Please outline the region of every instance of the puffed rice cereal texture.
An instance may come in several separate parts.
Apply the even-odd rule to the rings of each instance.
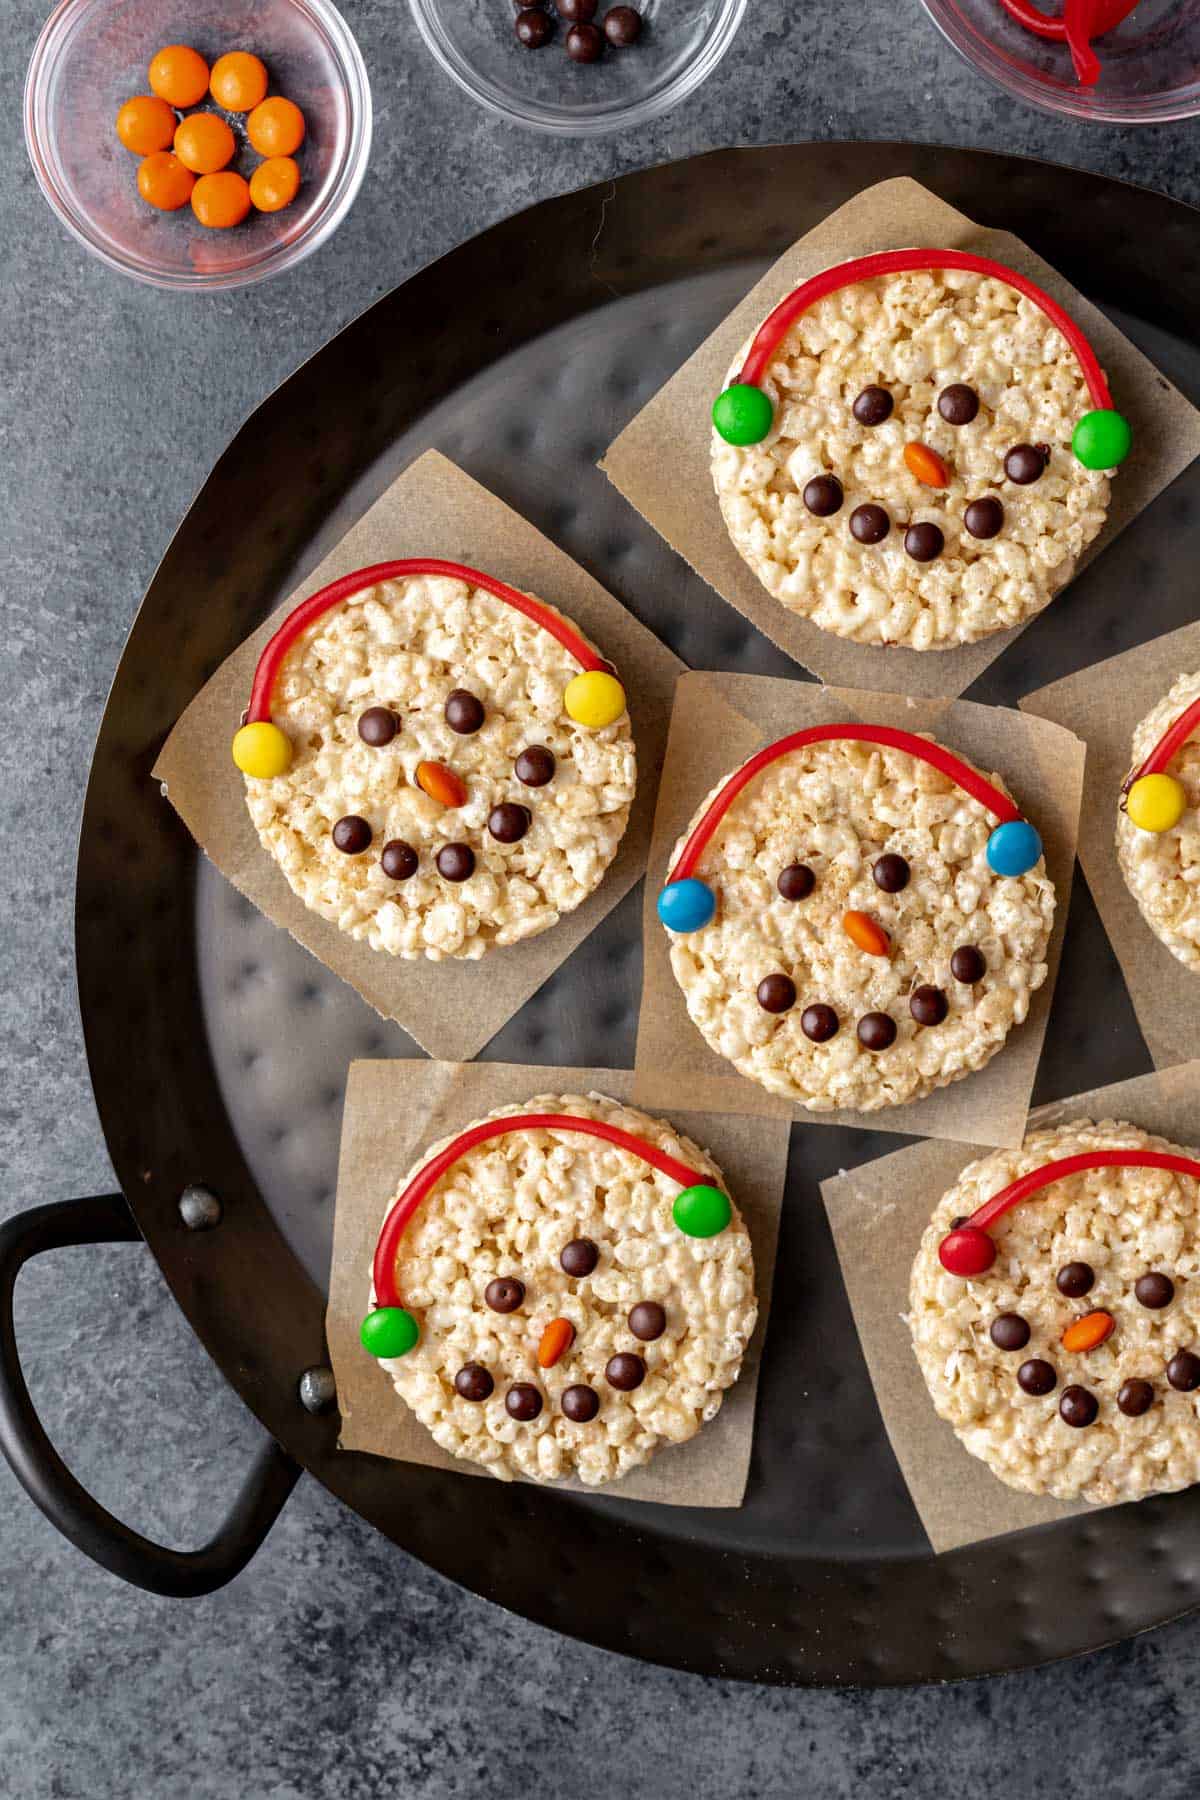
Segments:
[[[694,871],[717,895],[712,923],[690,934],[670,933],[670,961],[691,1017],[712,1049],[766,1089],[815,1111],[882,1109],[916,1100],[983,1067],[1026,1016],[1032,994],[1045,982],[1056,895],[1042,859],[1022,878],[999,877],[988,866],[985,848],[995,821],[982,805],[933,767],[907,752],[846,739],[807,746],[770,764],[735,798]],[[842,925],[846,911],[865,912],[890,935],[891,955],[870,955],[853,942]],[[777,972],[793,979],[796,1003],[781,1015],[764,1010],[756,997],[759,982]],[[941,989],[949,1009],[942,1024],[919,1025],[910,1011],[910,995],[922,985]],[[898,1028],[890,1048],[870,1051],[857,1038],[858,1021],[873,1011],[886,1013]],[[807,899],[787,900],[776,886],[781,870],[797,861],[812,869],[816,884]],[[900,892],[884,893],[873,878],[874,863],[887,852],[909,863],[909,880]],[[803,1013],[816,1003],[835,1009],[838,1032],[825,1042],[812,1042],[802,1028]],[[956,948],[977,948],[987,961],[983,979],[972,985],[955,980],[950,966]],[[675,848],[672,863],[717,789],[713,788]],[[1007,793],[1000,776],[988,778]]]
[[[734,545],[771,594],[784,606],[841,638],[927,650],[967,644],[1030,619],[1070,581],[1079,558],[1104,525],[1109,497],[1109,475],[1084,469],[1070,449],[1073,426],[1093,405],[1074,354],[1040,309],[1003,281],[954,270],[907,273],[860,282],[824,299],[792,324],[761,383],[776,407],[773,429],[763,442],[743,449],[712,436],[712,475],[721,510]],[[944,492],[922,484],[906,468],[902,452],[908,442],[924,443],[942,456],[951,478]],[[1021,443],[1048,446],[1049,463],[1038,481],[1021,487],[1004,476],[1005,453]],[[941,417],[936,403],[943,388],[958,382],[972,386],[981,402],[974,421],[956,428]],[[833,516],[815,517],[801,499],[807,481],[823,472],[839,478],[845,502]],[[880,504],[890,516],[891,530],[878,545],[860,545],[848,530],[851,512],[864,503]],[[973,537],[964,526],[965,507],[986,495],[1002,501],[1003,527],[991,540]],[[936,560],[918,563],[904,551],[905,528],[923,520],[940,526],[946,545]],[[890,418],[873,428],[858,424],[851,406],[868,385],[884,386],[895,402]],[[726,379],[735,382],[750,345],[748,340]]]
[[[938,1415],[949,1423],[966,1449],[1011,1488],[1061,1499],[1107,1504],[1185,1488],[1200,1478],[1200,1393],[1175,1391],[1168,1383],[1165,1367],[1178,1350],[1200,1350],[1200,1184],[1186,1175],[1155,1169],[1104,1169],[1071,1176],[1039,1192],[989,1228],[999,1251],[992,1270],[967,1281],[946,1273],[938,1259],[938,1245],[956,1217],[969,1214],[1010,1182],[1050,1161],[1102,1147],[1179,1152],[1180,1147],[1124,1122],[1082,1120],[1031,1135],[1020,1150],[999,1150],[969,1165],[937,1205],[912,1267],[909,1320],[915,1353]],[[1085,1353],[1069,1354],[1059,1340],[1072,1319],[1095,1309],[1110,1312],[1116,1328],[1103,1344]],[[1069,1427],[1058,1414],[1062,1389],[1071,1384],[1085,1387],[1099,1402],[1098,1418],[1088,1427]],[[1017,1312],[1032,1328],[1027,1347],[1006,1353],[990,1339],[990,1323],[1003,1312]],[[1048,1361],[1059,1377],[1055,1390],[1038,1398],[1022,1392],[1016,1369],[1029,1357]],[[1161,1311],[1145,1307],[1134,1297],[1136,1279],[1155,1270],[1174,1282],[1175,1298]],[[1056,1273],[1069,1262],[1086,1262],[1095,1272],[1095,1284],[1083,1298],[1067,1299],[1056,1288]],[[1152,1383],[1154,1402],[1141,1417],[1127,1417],[1116,1408],[1117,1391],[1131,1377]]]
[[[1116,846],[1123,875],[1148,925],[1178,960],[1193,970],[1200,971],[1200,741],[1193,736],[1181,747],[1168,771],[1184,785],[1188,805],[1176,826],[1157,835],[1134,827],[1122,805],[1117,808]],[[1181,676],[1164,699],[1139,723],[1132,741],[1131,768],[1138,768],[1178,717],[1200,694],[1200,673]]]
[[[380,1360],[399,1394],[443,1449],[506,1481],[518,1476],[545,1483],[574,1476],[597,1487],[649,1461],[663,1447],[688,1441],[719,1413],[724,1392],[736,1381],[757,1319],[752,1247],[735,1201],[730,1226],[708,1240],[685,1236],[672,1221],[677,1184],[621,1148],[577,1134],[522,1130],[475,1147],[452,1166],[427,1197],[404,1232],[398,1263],[398,1289],[422,1322],[418,1346],[402,1358]],[[722,1174],[709,1156],[668,1124],[597,1094],[536,1097],[523,1105],[498,1108],[488,1118],[526,1111],[559,1112],[610,1123],[653,1143],[725,1191]],[[536,1353],[543,1326],[558,1316],[570,1320],[576,1335],[566,1354],[549,1369],[539,1368]],[[645,1299],[660,1302],[668,1318],[664,1335],[648,1343],[635,1338],[626,1321],[631,1308]],[[621,1352],[633,1352],[645,1361],[646,1379],[631,1391],[618,1391],[605,1380],[606,1363]],[[600,1250],[595,1272],[578,1280],[565,1274],[558,1259],[566,1243],[589,1237]],[[515,1382],[535,1384],[545,1402],[536,1420],[518,1423],[505,1410],[505,1393]],[[573,1423],[562,1413],[561,1394],[574,1384],[588,1384],[600,1397],[599,1412],[589,1423]],[[467,1363],[482,1364],[495,1381],[490,1399],[473,1403],[456,1394],[453,1377]],[[507,1315],[490,1311],[483,1296],[490,1281],[513,1276],[526,1286],[523,1304]],[[387,1210],[420,1167],[452,1140],[434,1144],[402,1181]]]
[[[274,780],[245,779],[247,806],[262,843],[306,906],[379,951],[408,959],[476,958],[547,930],[594,892],[615,854],[628,821],[636,783],[635,748],[627,715],[602,730],[586,730],[567,717],[561,698],[579,665],[551,633],[487,592],[444,577],[416,576],[368,587],[316,621],[289,651],[277,679],[271,715],[291,739],[296,753],[290,770]],[[444,763],[465,782],[469,796],[462,807],[446,808],[416,785],[416,766],[423,760]],[[486,828],[490,812],[499,802],[516,802],[531,811],[530,830],[516,843],[499,843]],[[482,701],[486,717],[479,732],[460,736],[445,722],[445,700],[458,687]],[[536,744],[551,749],[557,766],[550,784],[533,788],[518,781],[513,766],[521,751]],[[401,719],[397,736],[382,749],[362,742],[356,726],[362,711],[382,704]],[[369,850],[348,856],[334,845],[331,828],[345,814],[365,817],[373,833]],[[384,844],[397,839],[411,844],[420,857],[417,873],[402,883],[388,878],[379,861]],[[434,860],[441,846],[464,841],[476,856],[470,878],[454,884],[440,876]]]

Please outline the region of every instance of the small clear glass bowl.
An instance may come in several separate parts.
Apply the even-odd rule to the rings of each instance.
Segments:
[[[506,122],[561,136],[592,136],[636,126],[663,114],[697,89],[710,76],[730,47],[749,0],[630,0],[644,18],[639,42],[622,50],[606,45],[602,57],[592,64],[574,64],[563,49],[568,22],[557,19],[551,42],[536,50],[525,49],[515,37],[513,0],[409,0],[422,39],[444,71],[488,111]],[[593,23],[600,27],[605,13],[621,0],[600,0]]]
[[[371,140],[371,99],[365,66],[352,34],[329,0],[61,0],[39,36],[26,78],[24,112],[27,147],[41,190],[64,225],[86,248],[123,274],[159,287],[194,290],[224,289],[253,283],[290,268],[327,240],[350,208],[365,171]],[[270,93],[284,93],[302,108],[308,129],[298,153],[303,182],[296,201],[276,214],[251,213],[243,224],[229,230],[204,229],[187,206],[174,213],[157,212],[139,198],[136,185],[138,158],[125,150],[115,133],[115,113],[127,97],[148,92],[147,68],[152,54],[170,43],[189,43],[211,63],[226,50],[247,49],[261,56],[270,74]],[[246,145],[243,116],[226,114],[240,145],[232,167],[248,176],[259,157]],[[209,96],[199,107],[220,111]]]
[[[1096,86],[1086,88],[1076,81],[1066,43],[1041,38],[1016,22],[997,0],[922,0],[927,12],[954,48],[978,70],[1018,97],[1054,113],[1103,123],[1150,124],[1179,120],[1200,114],[1200,9],[1190,0],[1143,0],[1116,28],[1093,42],[1102,69]],[[1036,0],[1047,16],[1061,15],[1062,0]]]

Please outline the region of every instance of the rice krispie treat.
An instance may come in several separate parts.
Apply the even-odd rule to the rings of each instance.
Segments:
[[[648,1461],[662,1446],[687,1441],[718,1414],[724,1391],[736,1381],[757,1317],[751,1240],[712,1159],[668,1124],[601,1096],[537,1096],[526,1106],[501,1107],[454,1138],[436,1143],[404,1180],[390,1206],[374,1257],[371,1311],[362,1324],[362,1346],[379,1359],[400,1395],[445,1451],[479,1464],[498,1478],[550,1481],[574,1475],[589,1486],[605,1483]]]
[[[627,824],[636,781],[635,751],[622,686],[607,663],[558,610],[472,568],[412,558],[356,571],[300,604],[268,644],[256,671],[248,714],[234,741],[234,759],[245,775],[247,805],[261,842],[305,905],[373,948],[408,959],[473,958],[545,931],[592,894],[613,858]]]
[[[1083,333],[1041,289],[1013,271],[979,256],[945,250],[910,250],[865,257],[827,270],[786,297],[742,350],[713,409],[712,476],[724,520],[738,552],[780,604],[842,638],[926,650],[968,643],[1028,620],[1065,585],[1106,519],[1110,473],[1131,447],[1129,424],[1114,410],[1104,376]]]
[[[1200,1478],[1200,1167],[1196,1151],[1182,1149],[1125,1122],[1082,1120],[1031,1135],[1020,1150],[999,1150],[969,1165],[937,1206],[912,1268],[909,1319],[915,1352],[938,1415],[951,1424],[966,1449],[1009,1486],[1029,1492],[1105,1504],[1183,1488]]]
[[[875,725],[837,724],[795,732],[759,752],[710,794],[677,849],[657,910],[670,935],[670,960],[691,1017],[712,1049],[765,1088],[815,1111],[874,1110],[915,1100],[984,1066],[1027,1014],[1031,995],[1043,983],[1056,899],[1037,831],[1022,816],[998,777],[988,779],[927,737]]]
[[[1116,850],[1125,880],[1149,926],[1176,958],[1193,970],[1200,971],[1200,672],[1179,677],[1167,696],[1138,724],[1132,743],[1133,770],[1117,809]]]

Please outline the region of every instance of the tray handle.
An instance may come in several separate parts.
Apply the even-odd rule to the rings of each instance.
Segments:
[[[198,1550],[179,1551],[154,1543],[120,1521],[83,1488],[56,1452],[36,1413],[21,1368],[14,1327],[13,1296],[16,1278],[25,1261],[47,1250],[96,1243],[142,1241],[121,1193],[36,1206],[0,1225],[0,1448],[31,1499],[66,1538],[98,1564],[135,1586],[169,1597],[198,1597],[224,1586],[245,1567],[266,1537],[302,1471],[272,1438],[266,1437],[230,1510],[215,1536]]]

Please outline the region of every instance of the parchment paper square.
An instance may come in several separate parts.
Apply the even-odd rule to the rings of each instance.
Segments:
[[[1121,787],[1130,769],[1132,734],[1144,716],[1166,695],[1179,676],[1200,669],[1200,623],[1193,623],[1036,691],[1018,702],[1024,712],[1057,722],[1078,734],[1088,745],[1078,854],[1090,889],[1124,975],[1139,1024],[1157,1069],[1200,1057],[1200,976],[1174,957],[1146,923],[1121,873],[1115,846],[1116,813]]]
[[[827,689],[797,680],[689,670],[678,682],[653,832],[643,914],[644,979],[635,1058],[635,1102],[667,1112],[681,1102],[791,1118],[809,1124],[841,1126],[1013,1146],[1022,1142],[1049,1010],[1069,905],[1083,774],[1084,745],[1069,732],[1010,710],[959,700],[931,700],[845,689]],[[814,1112],[769,1093],[711,1050],[691,1021],[670,965],[668,939],[655,911],[676,841],[711,788],[759,748],[788,732],[838,720],[871,721],[915,732],[927,731],[983,769],[1003,775],[1022,810],[1042,834],[1048,871],[1058,893],[1045,982],[1033,997],[1028,1016],[984,1069],[915,1102],[874,1112]]]
[[[1134,433],[1134,449],[1112,483],[1112,502],[1105,527],[1079,562],[1082,569],[1200,453],[1200,414],[1102,313],[1017,237],[978,224],[905,176],[871,186],[837,209],[787,251],[613,442],[600,465],[617,488],[710,585],[780,648],[827,684],[952,697],[964,691],[1025,627],[1021,624],[971,645],[924,653],[897,646],[860,645],[843,639],[790,612],[769,594],[732,544],[719,509],[710,474],[711,406],[739,349],[780,299],[803,281],[840,261],[872,252],[921,245],[968,250],[992,257],[1036,281],[1071,314],[1089,337]]]
[[[185,711],[157,758],[153,774],[203,850],[231,883],[382,1014],[397,1021],[431,1056],[465,1059],[476,1055],[635,884],[644,869],[674,683],[684,664],[597,582],[536,529],[440,454],[429,450],[400,475],[302,585],[226,660]],[[247,701],[257,657],[286,614],[303,598],[355,569],[387,560],[420,555],[464,561],[562,608],[617,666],[627,692],[638,762],[636,797],[619,851],[596,891],[555,926],[524,942],[491,951],[479,960],[405,961],[352,939],[303,904],[257,838],[228,746]]]
[[[855,1322],[891,1446],[934,1551],[941,1552],[1005,1533],[1102,1510],[1092,1505],[1023,1494],[1006,1486],[960,1444],[951,1426],[937,1417],[914,1353],[906,1320],[910,1271],[921,1236],[938,1201],[970,1161],[987,1152],[987,1147],[926,1143],[899,1151],[823,1182],[821,1188]],[[1078,1095],[1036,1110],[1028,1121],[1032,1131],[1083,1118],[1127,1121],[1189,1148],[1196,1142],[1200,1092],[1200,1063],[1193,1063]]]
[[[490,1479],[480,1467],[442,1451],[396,1393],[388,1377],[361,1348],[357,1333],[369,1301],[371,1257],[390,1199],[425,1147],[502,1105],[524,1102],[540,1094],[583,1095],[593,1092],[628,1102],[633,1079],[629,1071],[483,1063],[460,1064],[390,1060],[353,1062],[349,1070],[339,1165],[327,1332],[342,1421],[340,1447]],[[748,1474],[760,1361],[767,1320],[787,1166],[789,1130],[786,1121],[763,1122],[679,1108],[669,1121],[714,1157],[746,1222],[753,1246],[759,1317],[739,1379],[725,1397],[717,1418],[685,1444],[663,1448],[649,1464],[599,1489],[586,1487],[575,1478],[551,1484],[557,1490],[698,1507],[738,1507],[742,1502]]]

